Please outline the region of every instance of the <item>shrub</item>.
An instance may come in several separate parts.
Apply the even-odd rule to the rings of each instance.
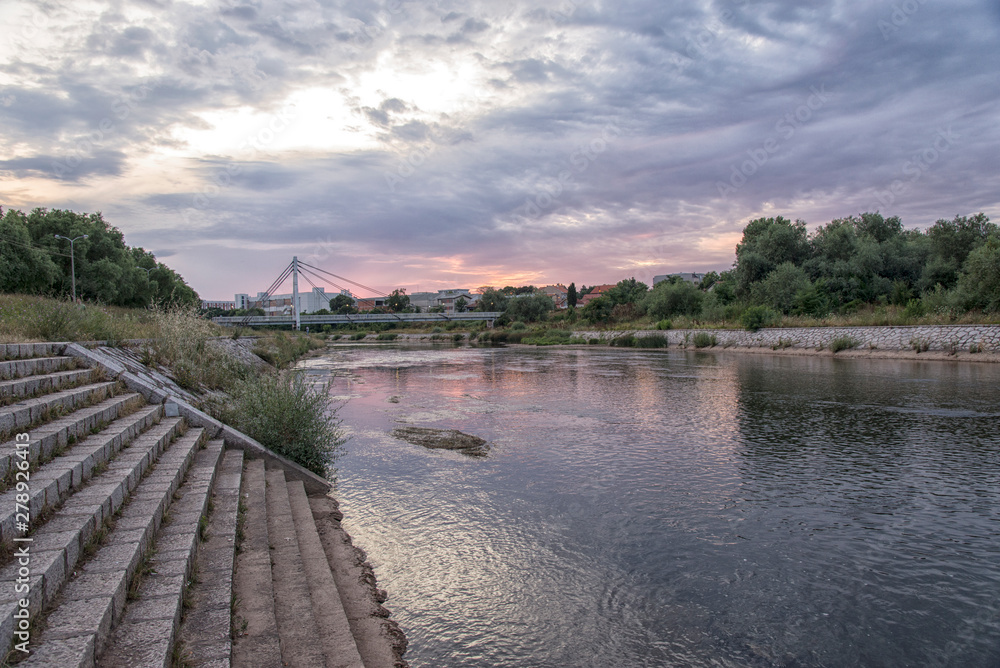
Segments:
[[[636,347],[636,337],[630,333],[613,338],[608,344],[612,346],[623,347]]]
[[[398,334],[394,333],[386,332],[378,333],[377,340],[382,341],[392,341],[397,338]]]
[[[668,330],[672,329],[672,324],[671,320],[665,319],[659,321],[656,326],[656,330]]]
[[[693,343],[696,348],[714,347],[717,343],[717,339],[715,335],[711,335],[705,332],[698,332],[694,334]]]
[[[926,308],[923,302],[918,299],[909,299],[904,310],[904,316],[908,318],[918,318],[924,316],[926,313]]]
[[[590,345],[595,345],[600,343],[600,339],[595,337],[593,338],[589,338],[587,342]]]
[[[640,348],[667,348],[669,344],[669,340],[665,335],[659,334],[652,334],[641,337],[636,337],[635,340],[634,346]]]
[[[779,315],[766,306],[756,305],[745,310],[741,319],[743,325],[748,331],[755,332],[764,327],[770,326],[776,322]]]
[[[457,343],[464,341],[465,335],[461,333],[454,333],[452,337],[452,342]]]
[[[830,344],[830,348],[833,353],[836,353],[842,350],[855,348],[861,343],[856,339],[846,335],[833,339]]]
[[[224,421],[260,442],[264,446],[319,475],[327,475],[335,472],[334,463],[341,453],[346,439],[336,415],[336,408],[331,408],[326,388],[311,388],[301,372],[283,375],[273,374],[258,376],[237,382],[232,387],[231,398],[222,409],[220,416]]]
[[[510,330],[514,331],[518,331],[526,329],[526,323],[519,321],[511,323]]]
[[[677,315],[688,315],[695,316],[700,312],[704,294],[695,285],[683,281],[672,283],[668,281],[660,281],[642,300],[640,304],[647,314],[655,318],[661,318]]]
[[[357,332],[353,334],[352,334],[349,340],[356,341],[363,339],[367,336],[367,332]]]

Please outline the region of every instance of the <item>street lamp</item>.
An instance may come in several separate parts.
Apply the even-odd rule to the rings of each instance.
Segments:
[[[83,235],[70,239],[72,238],[56,234],[55,237],[70,241],[71,245],[71,278],[73,302],[76,303],[75,276],[75,260],[74,243],[76,240],[88,238],[88,235]]]
[[[145,268],[140,266],[135,267],[146,272],[147,274],[147,279],[149,276],[149,272],[150,272],[156,268],[156,267],[149,268]]]

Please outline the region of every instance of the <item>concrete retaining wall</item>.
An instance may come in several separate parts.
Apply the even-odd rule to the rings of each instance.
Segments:
[[[638,337],[654,334],[666,335],[671,345],[693,345],[693,336],[701,331],[716,337],[717,345],[727,347],[827,349],[836,338],[849,337],[855,340],[858,348],[892,351],[1000,352],[1000,325],[920,325],[910,326],[811,328],[767,328],[754,332],[739,330],[699,330],[691,329],[652,331],[579,331],[574,334],[586,339],[598,338],[604,341],[631,333]]]

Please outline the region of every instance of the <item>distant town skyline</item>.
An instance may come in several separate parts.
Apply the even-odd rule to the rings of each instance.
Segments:
[[[776,214],[816,225],[877,209],[910,228],[981,211],[1000,219],[1000,190],[997,186],[1000,6],[987,0],[832,3],[736,0],[487,2],[299,2],[228,0],[142,2],[11,0],[0,7],[5,32],[0,51],[0,207],[27,210],[37,206],[95,212],[180,274],[206,299],[231,299],[235,293],[264,291],[294,256],[383,291],[562,283],[608,284],[632,276],[650,285],[656,274],[726,270],[747,221]]]

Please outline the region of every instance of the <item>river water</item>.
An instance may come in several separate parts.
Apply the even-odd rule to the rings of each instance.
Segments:
[[[406,658],[416,667],[727,666],[1000,666],[1000,368],[994,365],[592,348],[369,347],[342,346],[302,364],[316,380],[328,379],[350,439],[339,465],[338,491],[347,529],[368,552],[389,607],[411,642]],[[483,459],[412,445],[389,435],[398,424],[454,428],[488,439],[492,451]]]

